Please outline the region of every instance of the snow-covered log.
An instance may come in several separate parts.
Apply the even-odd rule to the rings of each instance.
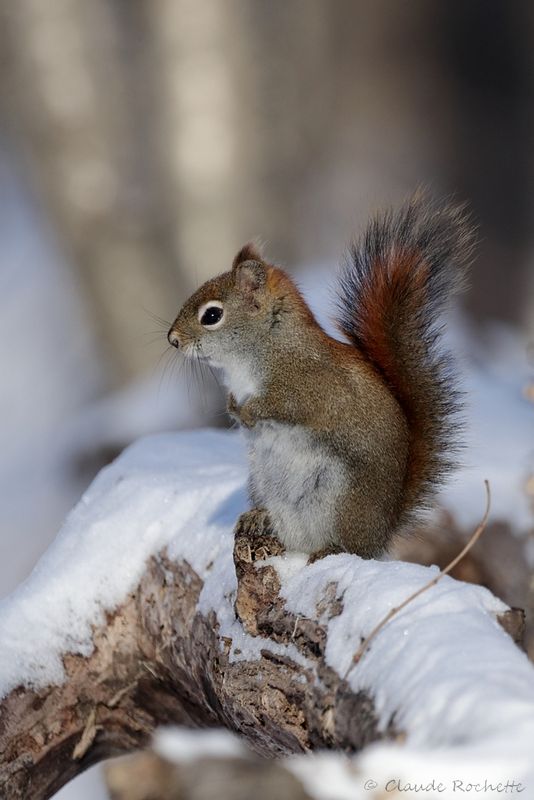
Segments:
[[[363,785],[367,777],[383,787],[387,776],[422,781],[428,775],[478,780],[527,779],[534,731],[534,668],[498,622],[508,608],[484,589],[446,578],[388,623],[358,665],[350,669],[352,656],[362,639],[388,611],[435,574],[435,570],[405,563],[365,561],[345,553],[307,565],[304,555],[273,553],[272,542],[232,538],[235,520],[246,507],[246,466],[239,437],[229,432],[200,432],[153,437],[137,443],[98,476],[26,583],[0,606],[0,799],[48,798],[74,775],[100,759],[145,745],[156,727],[174,722],[190,727],[224,727],[242,735],[257,754],[271,757],[324,749],[360,754],[357,779]],[[329,797],[318,782],[310,796]]]

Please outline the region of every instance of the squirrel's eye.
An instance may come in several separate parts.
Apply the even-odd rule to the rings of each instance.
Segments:
[[[213,329],[220,326],[223,323],[224,311],[221,301],[210,301],[202,306],[199,310],[198,314],[198,318],[201,325]]]
[[[222,317],[224,311],[218,307],[212,306],[205,311],[202,316],[201,320],[201,324],[209,326],[216,324]]]

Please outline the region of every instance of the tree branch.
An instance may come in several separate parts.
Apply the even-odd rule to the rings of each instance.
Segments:
[[[324,749],[351,754],[380,739],[398,743],[411,733],[410,701],[415,696],[430,706],[424,720],[427,730],[440,729],[440,741],[457,741],[456,716],[444,717],[440,709],[453,688],[440,666],[455,657],[457,666],[470,659],[462,676],[473,684],[466,698],[461,740],[466,742],[470,718],[477,732],[480,686],[488,695],[484,711],[498,718],[507,702],[502,676],[516,672],[525,708],[531,703],[531,668],[494,622],[504,607],[483,590],[447,579],[388,626],[346,680],[343,676],[362,632],[419,584],[425,568],[399,563],[366,562],[342,553],[307,566],[304,559],[281,555],[274,539],[241,535],[233,542],[229,520],[236,517],[238,473],[218,467],[205,477],[203,451],[227,448],[227,438],[221,434],[204,434],[200,444],[196,438],[159,439],[137,446],[111,466],[88,493],[34,577],[0,614],[4,639],[0,645],[0,767],[0,797],[10,800],[45,800],[77,774],[101,759],[145,747],[156,727],[172,723],[194,728],[223,727],[241,735],[257,755],[269,758]],[[141,575],[136,587],[124,589],[122,602],[104,615],[92,611],[103,607],[101,586],[127,587],[116,558],[117,547],[106,549],[112,535],[129,548],[126,575]],[[83,614],[94,621],[91,643],[82,638],[82,654],[69,652],[69,637],[57,638],[66,615],[60,612],[78,600],[74,617],[83,629]],[[184,517],[181,504],[190,499],[192,480],[199,512],[205,520],[192,541],[186,527],[176,534],[176,520]],[[43,628],[55,612],[58,622],[49,626],[61,646],[51,653]],[[45,663],[60,652],[65,676],[53,678]],[[504,612],[503,623],[517,636],[522,621],[516,612]],[[92,580],[77,593],[71,575],[85,575],[88,568]],[[473,625],[483,638],[484,653],[471,645]],[[528,716],[518,727],[521,742],[529,742]],[[170,472],[178,453],[183,463],[183,472]],[[18,687],[12,679],[14,662],[22,675]],[[190,477],[196,456],[198,475]],[[219,488],[228,473],[225,494]],[[458,636],[463,643],[460,655],[457,651]],[[419,682],[413,684],[415,662]],[[157,538],[166,525],[170,533]],[[373,700],[380,692],[380,708]]]
[[[203,581],[186,563],[175,563],[162,556],[152,559],[137,590],[94,634],[94,652],[88,657],[65,655],[66,681],[61,685],[34,691],[20,687],[12,691],[0,705],[0,797],[40,800],[50,797],[71,778],[99,760],[144,746],[156,726],[172,722],[194,727],[224,726],[245,735],[256,752],[269,757],[323,746],[355,750],[380,737],[371,699],[362,693],[356,693],[324,662],[325,626],[308,621],[296,625],[296,619],[285,611],[278,595],[279,583],[272,565],[257,570],[250,564],[238,562],[247,578],[240,586],[244,628],[270,636],[256,661],[231,659],[230,644],[218,638],[216,617],[201,615],[196,608]],[[252,606],[259,595],[262,604]]]

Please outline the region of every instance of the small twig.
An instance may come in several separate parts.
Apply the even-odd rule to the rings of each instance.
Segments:
[[[113,696],[106,704],[108,708],[113,709],[120,703],[124,696],[128,694],[131,690],[137,686],[138,682],[138,676],[136,679],[125,686],[116,692]]]
[[[145,661],[140,661],[141,665],[155,678],[159,680],[159,676],[152,666],[147,662]]]
[[[359,662],[367,650],[370,644],[384,626],[400,611],[416,598],[438,583],[443,577],[453,570],[455,566],[459,563],[474,545],[484,531],[488,520],[491,502],[491,495],[489,482],[485,479],[484,483],[486,491],[486,508],[483,517],[481,521],[465,546],[462,550],[441,572],[425,585],[413,593],[399,605],[392,608],[384,618],[380,621],[366,638],[362,642],[359,648],[354,655],[351,663],[345,674],[345,679],[355,664]]]
[[[74,748],[72,755],[72,760],[80,760],[87,752],[91,746],[95,738],[98,731],[102,727],[96,725],[96,711],[93,707],[90,712],[88,717],[81,737]]]

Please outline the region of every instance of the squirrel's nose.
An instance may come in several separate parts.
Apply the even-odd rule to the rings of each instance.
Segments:
[[[172,327],[169,331],[168,336],[167,336],[169,344],[170,344],[174,347],[179,348],[180,346],[179,338],[177,333]]]

